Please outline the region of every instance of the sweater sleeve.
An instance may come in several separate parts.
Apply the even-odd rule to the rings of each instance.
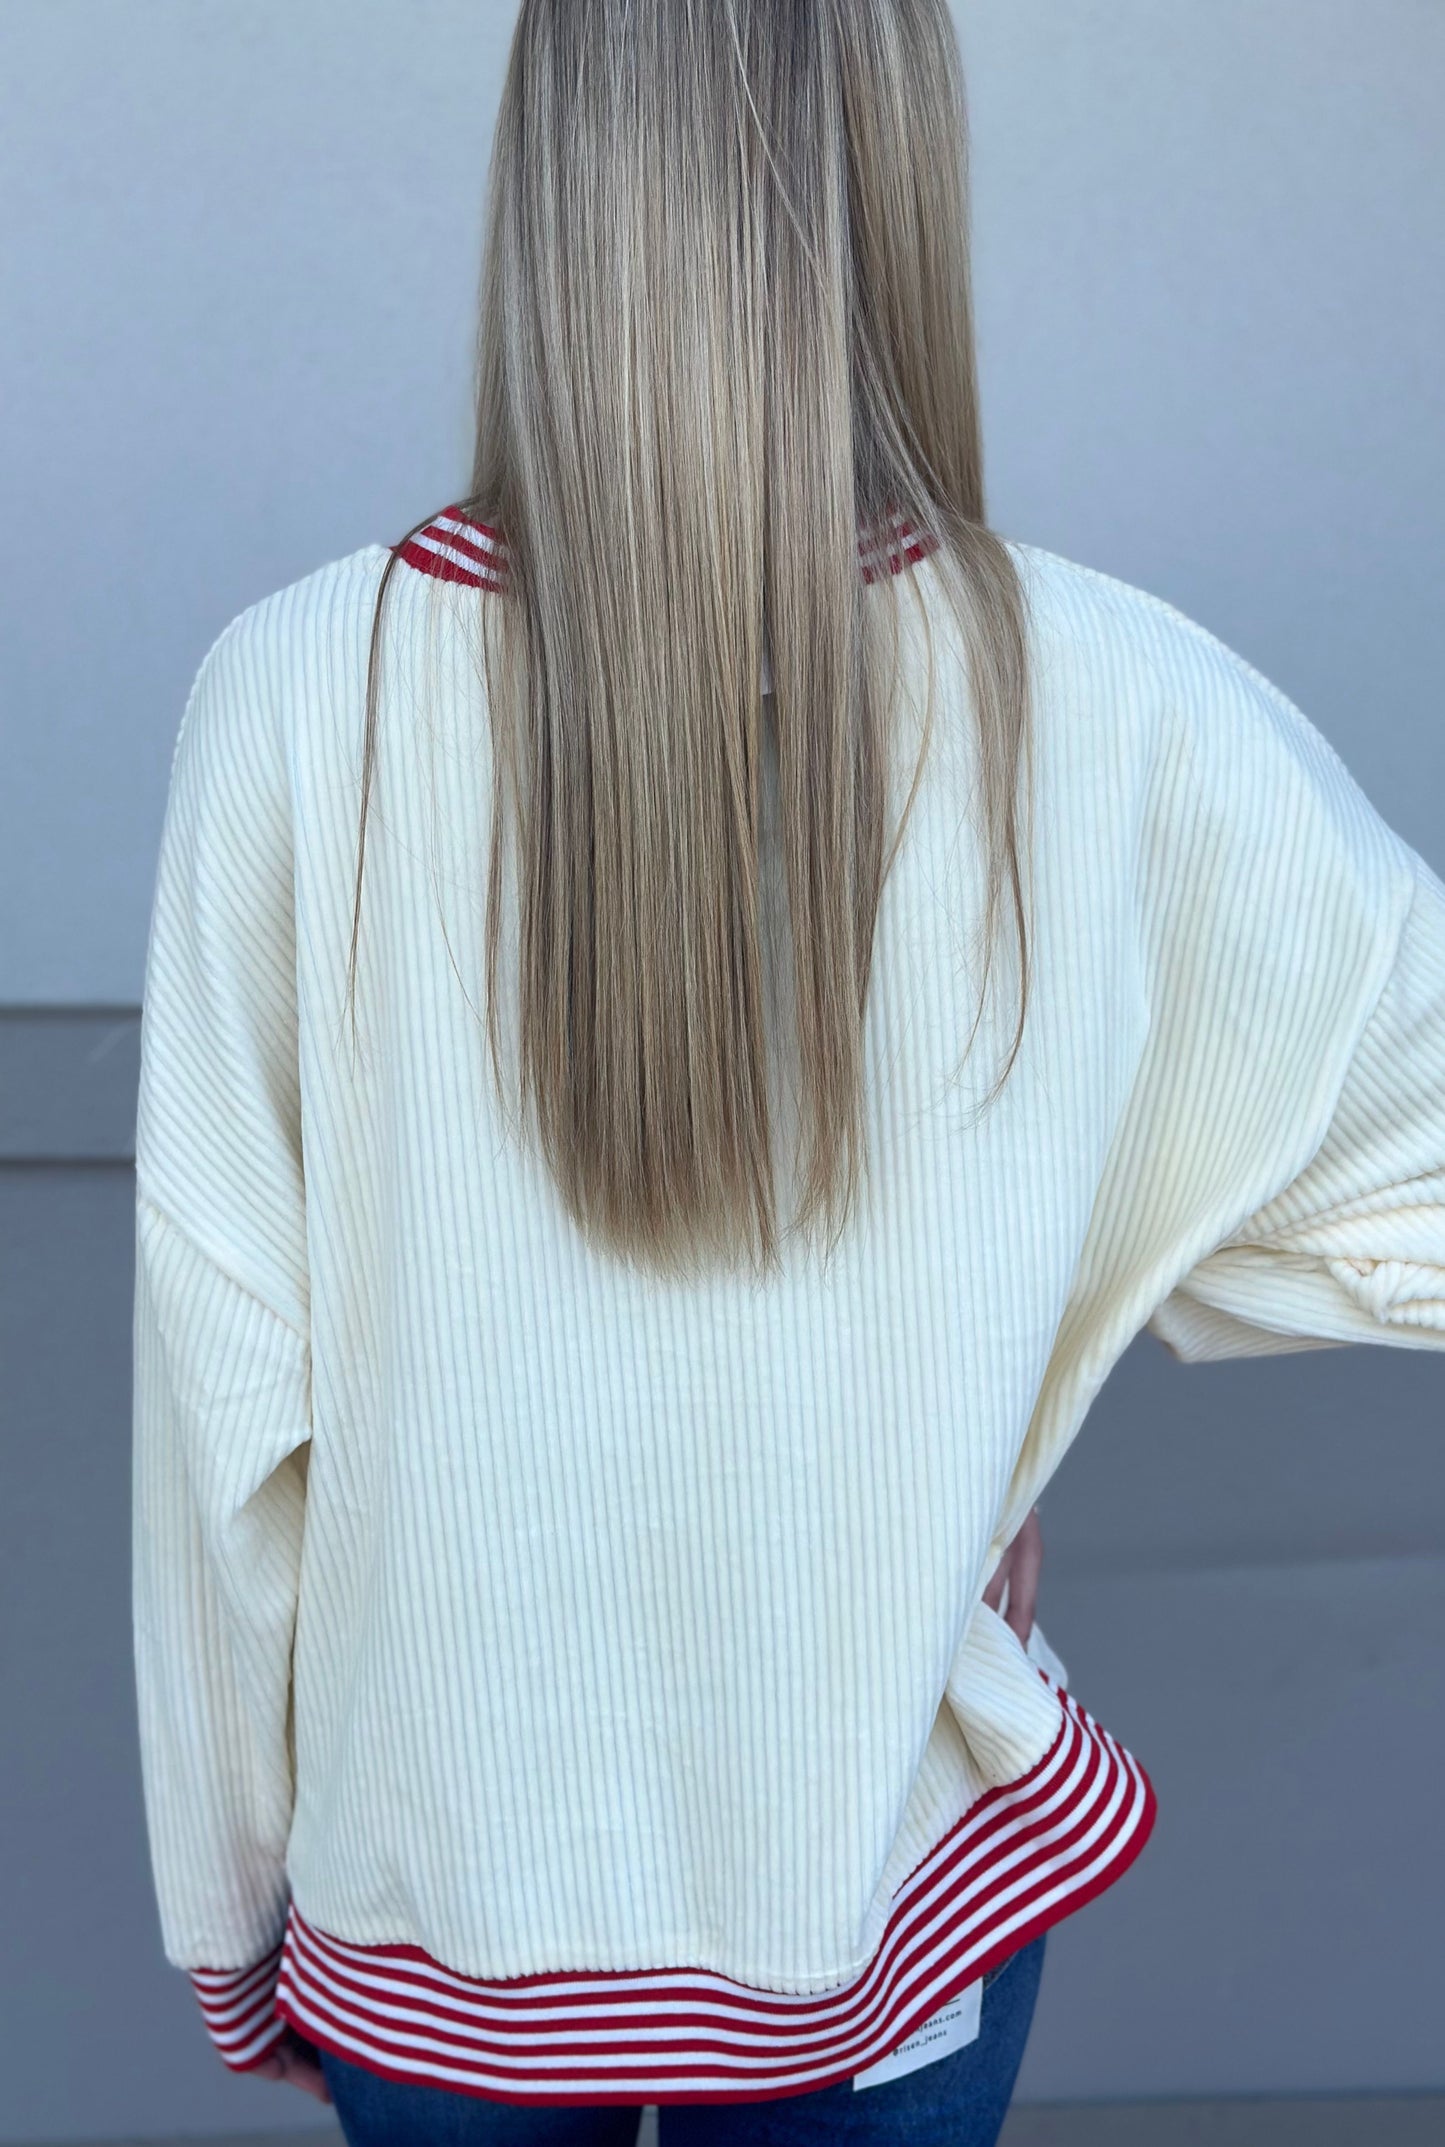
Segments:
[[[1445,885],[1423,860],[1411,852],[1413,893],[1385,984],[1350,1056],[1323,1141],[1306,1166],[1188,1272],[1152,1316],[1151,1329],[1180,1359],[1190,1362],[1362,1341],[1420,1347],[1445,1347]]]
[[[237,2070],[258,2063],[284,2031],[271,2006],[288,1898],[285,1856],[294,1794],[290,1662],[298,1588],[310,1430],[309,1306],[297,1035],[291,825],[271,614],[261,605],[233,620],[205,657],[188,698],[174,747],[147,946],[137,1121],[133,1347],[132,1592],[134,1655],[146,1819],[165,1956],[188,1971],[219,2052]]]
[[[1174,613],[1157,638],[1165,708],[1140,853],[1149,1039],[1115,1191],[1152,1260],[1146,1326],[1181,1360],[1210,1360],[1364,1341],[1445,1347],[1445,885],[1376,810],[1326,739],[1278,689],[1203,629]]]

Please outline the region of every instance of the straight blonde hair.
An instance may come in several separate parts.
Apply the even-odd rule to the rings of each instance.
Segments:
[[[880,897],[916,791],[933,717],[933,642],[923,743],[898,828],[886,829],[896,699],[899,584],[915,576],[859,574],[859,531],[925,531],[963,630],[979,745],[980,837],[987,854],[983,1007],[1005,889],[1019,941],[1019,1009],[999,1088],[1021,1044],[1030,986],[1018,795],[1030,739],[1025,600],[1008,547],[986,527],[968,244],[966,114],[961,60],[947,0],[522,0],[496,127],[488,195],[472,488],[460,508],[505,538],[505,591],[481,596],[494,773],[486,936],[487,1024],[500,1088],[498,958],[509,833],[515,845],[519,1131],[534,1135],[569,1212],[592,1243],[651,1271],[680,1276],[718,1262],[775,1269],[785,1228],[837,1247],[865,1172],[864,1021]],[[791,937],[792,1058],[799,1101],[797,1212],[779,1220],[769,1094],[769,999],[760,897],[763,748],[776,751],[778,857]],[[353,1016],[382,611],[399,544],[385,569],[373,617],[350,975]],[[770,719],[759,681],[766,644],[775,680]]]

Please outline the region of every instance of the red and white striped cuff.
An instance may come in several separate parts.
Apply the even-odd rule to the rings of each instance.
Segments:
[[[198,1968],[187,1971],[212,2040],[227,2066],[238,2071],[251,2070],[267,2056],[286,2033],[286,2022],[276,2013],[275,2004],[283,1941],[279,1941],[260,1961],[239,1969]]]

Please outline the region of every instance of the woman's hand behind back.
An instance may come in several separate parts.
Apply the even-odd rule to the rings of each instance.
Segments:
[[[1038,1509],[1034,1507],[1004,1554],[983,1594],[983,1601],[998,1612],[1006,1587],[1009,1599],[1005,1621],[1016,1633],[1021,1642],[1026,1645],[1034,1620],[1043,1555],[1043,1544]]]

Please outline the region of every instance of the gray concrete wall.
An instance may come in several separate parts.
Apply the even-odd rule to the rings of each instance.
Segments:
[[[337,8],[288,0],[52,0],[43,10],[0,7],[0,183],[3,187],[0,664],[0,1456],[0,2142],[252,2132],[311,2119],[294,2094],[225,2076],[205,2045],[184,1981],[160,1959],[141,1825],[129,1675],[126,1530],[134,1014],[166,770],[186,684],[219,625],[260,594],[452,497],[466,471],[471,318],[485,156],[512,7],[459,0]],[[982,359],[995,517],[1006,530],[1154,588],[1237,646],[1307,708],[1397,827],[1442,870],[1445,445],[1439,402],[1445,14],[1424,0],[969,0],[958,8],[972,83]],[[1027,2100],[1441,2087],[1438,1819],[1445,1483],[1439,1358],[1369,1349],[1186,1371],[1146,1339],[1127,1353],[1046,1499],[1045,1625],[1086,1704],[1142,1757],[1162,1797],[1155,1840],[1120,1885],[1056,1931],[1019,2095]]]

